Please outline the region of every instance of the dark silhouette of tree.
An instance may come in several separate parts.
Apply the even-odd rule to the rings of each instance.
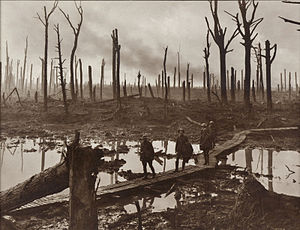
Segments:
[[[62,56],[61,45],[62,40],[60,39],[59,24],[58,24],[54,26],[54,30],[56,31],[57,35],[57,46],[56,46],[58,54],[58,70],[59,70],[58,74],[60,81],[62,90],[63,100],[65,111],[66,114],[68,114],[68,110],[67,99],[65,85],[66,85],[65,80],[63,74],[63,65],[66,59],[62,60]]]
[[[209,63],[210,49],[211,43],[210,45],[209,38],[209,30],[207,31],[206,40],[206,46],[204,50],[203,49],[204,53],[204,57],[206,65],[206,70],[207,86],[207,94],[208,102],[211,102],[210,87],[211,89],[210,85],[209,68]]]
[[[229,50],[229,46],[232,41],[238,34],[238,29],[235,30],[225,45],[225,36],[227,31],[227,27],[223,28],[221,27],[218,15],[218,0],[209,0],[210,8],[213,17],[214,23],[214,30],[211,29],[208,20],[206,16],[205,18],[208,29],[219,49],[220,57],[220,66],[221,88],[221,97],[222,103],[227,103],[226,81],[226,54],[233,51],[233,49]],[[213,3],[214,1],[214,5],[213,7]]]
[[[45,39],[44,58],[44,63],[43,74],[44,80],[43,79],[44,86],[43,84],[44,98],[44,110],[47,111],[47,70],[48,52],[48,35],[49,19],[51,15],[54,11],[56,8],[58,4],[58,1],[54,1],[53,7],[52,8],[48,14],[47,11],[46,6],[44,6],[44,18],[42,19],[40,15],[37,12],[37,17],[45,27]],[[24,66],[24,70],[25,72],[25,68]]]
[[[70,19],[69,14],[67,14],[60,8],[59,8],[62,14],[63,14],[70,26],[73,31],[74,35],[74,40],[73,47],[71,52],[70,61],[70,88],[72,100],[74,102],[76,101],[76,97],[74,83],[74,61],[75,53],[77,48],[79,35],[81,27],[83,20],[83,9],[80,3],[79,7],[76,2],[74,0],[75,6],[80,17],[80,20],[76,28],[75,28]]]
[[[242,24],[239,18],[239,14],[233,15],[227,12],[225,12],[232,16],[237,25],[237,28],[244,41],[245,42],[241,43],[245,48],[245,69],[244,92],[244,102],[246,106],[246,107],[250,107],[250,95],[251,73],[251,52],[252,44],[256,37],[257,37],[258,33],[254,34],[255,30],[260,23],[262,22],[263,18],[261,18],[255,19],[255,15],[258,5],[258,1],[256,4],[254,0],[238,0],[238,3],[241,15],[242,20]],[[249,12],[249,10],[252,5],[252,11],[250,19],[247,19],[247,12]],[[242,27],[240,26],[243,26],[243,30],[242,32]]]
[[[300,25],[300,21],[297,21],[293,20],[283,17],[279,16],[279,18],[283,19],[284,21],[285,22],[293,24]],[[283,3],[294,4],[300,4],[300,2],[290,1],[282,1]],[[300,31],[300,29],[297,29],[297,31]]]

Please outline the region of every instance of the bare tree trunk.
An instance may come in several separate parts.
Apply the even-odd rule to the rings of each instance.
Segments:
[[[163,65],[164,68],[163,71],[164,80],[165,92],[164,109],[164,119],[167,119],[167,115],[168,113],[167,108],[168,110],[167,106],[168,100],[168,93],[167,76],[166,65],[167,53],[168,47],[166,47],[165,50]]]
[[[26,42],[24,56],[24,63],[23,67],[22,82],[22,91],[24,91],[24,84],[25,80],[26,66],[27,57],[28,43],[28,37],[26,37]]]
[[[178,66],[178,87],[180,88],[181,81],[180,76],[180,53],[179,52],[177,53],[178,59],[178,64],[177,62]]]
[[[103,91],[104,77],[104,70],[105,62],[103,57],[101,67],[101,71],[100,86],[100,99],[102,102],[103,98]]]
[[[55,26],[55,30],[57,34],[57,40],[58,40],[56,48],[57,48],[58,56],[58,60],[59,72],[58,74],[60,78],[60,82],[62,91],[64,107],[66,115],[67,113],[68,115],[68,109],[67,98],[65,86],[66,86],[65,81],[63,70],[63,65],[64,61],[62,59],[61,42],[59,29],[59,25],[58,24]]]
[[[289,100],[291,100],[291,72],[289,72],[289,88],[288,86],[289,92]]]
[[[256,102],[255,86],[254,81],[254,80],[252,80],[252,93],[253,101]]]
[[[173,88],[177,87],[176,86],[176,67],[174,67],[174,71],[173,84]]]
[[[276,55],[277,47],[276,43],[271,49],[270,44],[270,43],[268,40],[265,42],[266,50],[266,56],[265,54],[266,62],[266,75],[267,93],[267,107],[268,109],[272,109],[272,102],[271,85],[271,65],[274,60],[274,59]],[[274,51],[273,56],[272,58],[270,53],[273,48],[274,48]]]
[[[155,98],[151,87],[150,83],[148,83],[148,87],[152,98]]]
[[[286,73],[286,69],[284,69],[284,90],[285,92],[287,88],[286,81],[287,83],[287,79],[286,75],[287,77]]]
[[[235,93],[234,78],[234,69],[235,68],[231,67],[231,92],[230,90],[231,94],[231,100],[234,104],[235,102]]]
[[[222,103],[228,104],[227,103],[227,99],[226,82],[226,52],[220,50],[220,65],[221,81],[221,97]]]
[[[282,73],[280,73],[280,90],[283,91],[283,84]]]
[[[115,32],[113,29],[112,36],[112,79],[113,95],[113,99],[116,99],[116,52],[115,47],[116,49],[115,44]]]
[[[182,86],[183,92],[182,90],[183,94],[183,100],[185,103],[185,81],[182,82]]]
[[[187,89],[188,93],[187,91],[188,97],[188,101],[192,100],[191,99],[191,92],[190,88],[191,90],[191,85],[189,81],[187,85]]]
[[[88,72],[89,82],[88,81],[89,85],[89,90],[90,100],[93,101],[93,93],[92,78],[92,68],[89,64],[88,68]]]
[[[81,59],[79,59],[79,63],[80,75],[80,96],[82,100],[83,98],[83,76],[82,63]]]

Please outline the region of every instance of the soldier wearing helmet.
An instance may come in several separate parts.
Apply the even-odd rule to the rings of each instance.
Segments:
[[[200,140],[200,149],[203,150],[204,159],[205,161],[204,165],[208,165],[209,163],[209,150],[210,150],[212,146],[211,141],[209,130],[206,123],[202,123],[201,127]]]
[[[192,146],[191,145],[188,140],[187,136],[184,135],[184,130],[181,128],[178,129],[178,134],[179,134],[177,138],[175,147],[176,157],[175,168],[175,172],[179,171],[178,170],[179,163],[179,159],[182,159],[182,170],[184,170],[185,165],[189,160],[193,152]]]
[[[143,167],[144,175],[144,179],[147,179],[147,164],[148,164],[152,172],[153,178],[155,177],[155,173],[156,174],[153,166],[152,163],[154,159],[154,149],[151,142],[148,139],[148,137],[145,133],[143,136],[143,140],[141,144],[140,159],[142,163]]]

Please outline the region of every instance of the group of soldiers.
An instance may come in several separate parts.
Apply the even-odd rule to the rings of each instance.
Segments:
[[[213,120],[208,123],[202,123],[200,130],[200,148],[203,152],[204,158],[204,165],[209,165],[209,151],[214,148],[216,139],[216,130]],[[184,129],[180,128],[178,130],[178,136],[176,142],[175,150],[176,154],[175,168],[175,172],[178,172],[179,160],[182,159],[182,171],[185,167],[185,164],[189,161],[192,156],[193,152],[193,148],[187,137],[184,133]],[[143,167],[144,175],[144,179],[147,179],[147,163],[152,171],[152,177],[154,178],[156,174],[152,163],[154,159],[155,152],[152,144],[149,140],[147,135],[145,133],[143,136],[143,140],[141,144],[140,153],[140,159],[142,163]]]

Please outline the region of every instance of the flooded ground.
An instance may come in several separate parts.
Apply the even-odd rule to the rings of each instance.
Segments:
[[[28,179],[32,176],[58,163],[61,159],[62,153],[66,150],[65,145],[63,140],[40,138],[35,139],[23,138],[8,138],[0,143],[0,148],[1,160],[0,164],[1,180],[1,191],[5,190]],[[103,186],[127,180],[123,177],[129,172],[134,174],[143,172],[142,164],[139,159],[139,142],[127,141],[111,141],[91,140],[93,141],[83,140],[83,144],[90,145],[93,147],[97,147],[104,148],[108,150],[104,158],[103,158],[105,162],[112,162],[116,160],[123,160],[124,163],[120,165],[120,167],[104,169],[105,172],[100,172],[98,176],[100,179],[100,186]],[[171,141],[153,141],[154,150],[159,156],[154,160],[153,165],[157,173],[163,172],[175,168],[175,142]],[[193,146],[195,154],[200,153],[199,145],[195,144]],[[195,161],[192,158],[187,165],[195,165]]]
[[[257,180],[268,190],[274,192],[291,196],[300,197],[300,153],[296,151],[277,151],[270,149],[267,150],[263,149],[254,149],[248,148],[246,149],[237,151],[227,156],[226,164],[247,168],[248,171],[254,174]]]

